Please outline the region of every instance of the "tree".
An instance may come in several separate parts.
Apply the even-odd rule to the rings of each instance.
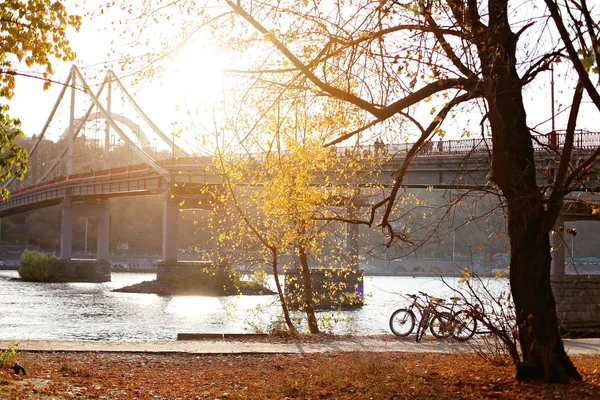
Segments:
[[[222,8],[200,8],[192,1],[177,2],[184,28],[183,41],[205,24],[213,27],[212,33],[230,49],[247,51],[246,64],[251,62],[249,80],[255,89],[278,88],[281,92],[303,90],[316,98],[330,98],[348,104],[364,115],[349,124],[330,145],[340,143],[363,133],[404,129],[411,122],[418,133],[416,142],[395,175],[394,185],[386,197],[374,206],[367,224],[381,226],[392,240],[403,239],[390,223],[405,173],[413,158],[436,135],[442,136],[454,125],[466,130],[476,117],[482,134],[491,136],[491,180],[498,188],[506,203],[510,249],[510,280],[517,318],[523,362],[517,366],[517,379],[541,378],[550,381],[563,382],[581,377],[566,354],[559,334],[555,303],[550,282],[551,249],[549,235],[560,212],[565,195],[581,188],[589,175],[594,174],[600,148],[587,153],[575,152],[573,140],[583,118],[580,111],[584,95],[592,99],[591,113],[600,113],[600,98],[590,76],[598,70],[598,18],[584,0],[561,3],[557,0],[545,0],[546,9],[535,1],[525,3],[508,0],[424,0],[417,2],[358,0],[330,2],[285,1],[265,2],[226,0]],[[528,88],[552,68],[560,72],[568,90],[573,92],[564,126],[565,134],[558,143],[556,132],[541,136],[531,124],[533,113],[528,111],[524,98]],[[534,155],[534,144],[553,154],[545,170],[537,171]],[[142,20],[162,20],[163,15],[174,12],[167,8],[147,7]],[[321,110],[335,125],[339,120],[325,108]],[[538,176],[543,174],[549,182],[541,186]],[[565,58],[573,68],[564,67]],[[168,49],[182,45],[174,42]]]
[[[345,255],[345,234],[343,226],[336,222],[340,213],[345,214],[358,188],[358,178],[351,179],[362,169],[352,158],[340,159],[333,149],[325,149],[324,144],[331,134],[329,122],[313,115],[302,114],[306,107],[301,96],[291,95],[284,98],[278,95],[254,109],[256,119],[249,116],[240,123],[254,126],[259,135],[246,134],[245,147],[263,150],[247,154],[241,158],[231,155],[219,157],[220,169],[226,178],[229,196],[235,211],[227,216],[228,224],[222,219],[212,224],[221,238],[236,254],[228,253],[225,259],[243,264],[268,265],[267,270],[273,273],[285,322],[290,332],[297,332],[289,311],[290,304],[298,305],[298,309],[305,312],[310,333],[315,334],[321,332],[315,310],[331,296],[340,296],[340,285],[332,284],[320,292],[314,289],[313,271],[334,268],[338,274],[345,274],[357,269],[356,255]],[[289,293],[284,294],[279,276],[280,270],[287,274],[297,269],[302,279],[294,283],[301,286],[301,298],[292,298]],[[280,110],[295,110],[291,118]],[[265,143],[265,131],[271,139]],[[356,300],[348,296],[349,303]]]
[[[68,27],[79,29],[81,20],[79,16],[68,14],[62,1],[50,0],[32,0],[28,1],[12,0],[3,2],[0,8],[0,31],[2,35],[0,42],[0,98],[11,99],[14,94],[15,84],[15,76],[21,75],[44,80],[44,89],[48,88],[51,82],[54,60],[73,61],[76,55],[71,49],[66,36]],[[2,152],[0,159],[0,181],[4,181],[14,176],[22,180],[27,170],[27,151],[17,143],[16,138],[24,133],[19,129],[20,121],[8,116],[9,106],[3,103],[0,107],[0,145]],[[37,75],[23,73],[16,69],[24,64],[28,69],[38,65],[43,68],[41,74]],[[0,188],[1,197],[6,199],[10,192],[5,188]]]
[[[17,137],[24,135],[20,129],[20,121],[12,118],[7,114],[9,109],[8,105],[0,105],[0,128],[2,132],[0,132],[0,148],[4,149],[0,157],[0,181],[4,182],[14,175],[17,179],[22,179],[27,171],[27,164],[28,160],[27,151],[17,143]],[[4,187],[0,187],[0,195],[3,200],[9,198],[9,191]]]
[[[25,221],[28,231],[29,243],[39,246],[43,249],[48,250],[59,250],[59,242],[56,236],[56,227],[60,225],[60,207],[55,206],[36,210],[30,212],[25,214]]]

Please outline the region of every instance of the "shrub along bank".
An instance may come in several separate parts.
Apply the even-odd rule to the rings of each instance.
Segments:
[[[40,252],[36,250],[34,251],[30,251],[26,249],[23,252],[20,257],[20,265],[18,271],[19,275],[23,280],[30,281],[46,282],[50,280],[57,260],[56,256]]]

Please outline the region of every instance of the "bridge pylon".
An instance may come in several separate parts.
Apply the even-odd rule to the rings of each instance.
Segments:
[[[132,158],[129,162],[136,163],[132,157],[148,165],[168,180],[170,175],[158,160],[162,155],[157,149],[177,157],[188,157],[187,153],[174,143],[174,138],[166,134],[147,116],[112,70],[107,71],[102,81],[93,90],[77,67],[73,65],[42,128],[35,136],[29,148],[29,171],[22,185],[29,186],[63,176],[68,180],[71,175],[92,170],[100,170],[113,168],[118,165],[116,159],[122,157],[123,149],[131,153]],[[3,183],[3,187],[9,187],[11,191],[19,188],[16,179],[12,178]],[[121,154],[112,154],[118,150]],[[62,124],[68,122],[67,128]],[[99,126],[103,121],[104,127]]]

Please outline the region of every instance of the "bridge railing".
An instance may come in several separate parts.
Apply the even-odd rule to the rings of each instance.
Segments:
[[[150,165],[143,163],[123,167],[119,167],[110,169],[90,171],[77,174],[72,174],[68,176],[59,176],[49,180],[15,190],[10,193],[13,195],[17,195],[25,192],[58,184],[68,181],[73,182],[98,178],[102,178],[110,176],[117,176],[126,175],[130,173],[148,170],[152,169]]]
[[[417,154],[417,156],[429,155],[454,154],[462,154],[488,152],[491,146],[491,140],[488,138],[472,138],[466,139],[440,141],[431,141],[424,144]],[[340,146],[336,147],[336,152],[339,157],[350,157],[356,154],[363,155],[397,156],[404,157],[415,143],[409,142],[404,143],[395,143],[383,144],[380,149],[375,145],[362,145],[357,148],[355,146],[351,147]]]
[[[478,153],[490,151],[492,146],[491,139],[478,137],[465,139],[429,142],[424,145],[416,156]],[[49,180],[12,191],[14,195],[68,181],[84,180],[110,176],[116,176],[151,169],[149,165],[144,163],[103,170],[90,171],[68,176],[59,176]],[[403,157],[414,143],[385,143],[380,149],[373,145],[346,147],[336,147],[335,152],[340,158],[368,154]],[[548,151],[553,147],[564,147],[565,135],[564,131],[558,131],[544,135],[536,135],[533,144],[535,151]],[[575,133],[574,148],[581,150],[593,150],[600,146],[600,132],[593,132],[580,130]],[[171,166],[192,165],[196,164],[209,165],[214,161],[212,156],[201,156],[197,157],[178,157],[168,158],[158,161],[159,165],[167,167]],[[256,154],[251,156],[247,154],[246,158],[259,160],[265,156]]]
[[[593,150],[599,146],[600,138],[600,132],[581,131],[575,138],[574,145],[575,149],[586,150]]]

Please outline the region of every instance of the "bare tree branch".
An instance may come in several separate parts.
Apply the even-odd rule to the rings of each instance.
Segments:
[[[544,0],[549,10],[568,53],[571,61],[588,94],[599,111],[600,111],[600,95],[591,81],[589,76],[586,70],[578,56],[577,52],[572,43],[572,40],[568,32],[560,15],[557,4],[552,0]]]
[[[587,5],[586,0],[581,0],[581,5],[580,10],[583,14],[588,31],[591,41],[591,51],[594,53],[595,57],[596,64],[600,70],[600,48],[597,37],[596,30],[598,27],[597,23],[595,23],[590,14],[589,9]]]
[[[546,71],[550,69],[550,64],[563,55],[561,52],[553,52],[545,54],[538,60],[532,65],[529,68],[523,75],[521,79],[523,86],[527,85],[529,83],[541,72]]]
[[[554,182],[553,188],[549,200],[549,206],[548,210],[551,215],[558,215],[562,206],[562,200],[564,195],[568,193],[567,185],[574,176],[571,174],[566,180],[565,177],[571,160],[576,123],[577,118],[582,99],[583,91],[583,85],[580,79],[576,86],[571,107],[563,149],[560,160],[559,167]],[[556,218],[551,218],[552,221]]]
[[[455,53],[450,45],[446,40],[444,36],[440,31],[440,29],[438,25],[431,15],[431,2],[426,7],[424,11],[424,15],[425,19],[431,28],[433,32],[443,49],[447,56],[458,69],[462,73],[468,78],[472,78],[475,77],[475,73],[462,63],[459,57]]]
[[[353,104],[367,111],[378,118],[380,118],[381,111],[372,104],[352,94],[323,82],[312,72],[310,68],[301,61],[282,43],[270,32],[240,6],[235,4],[229,0],[225,1],[231,8],[260,32],[281,52],[314,84],[322,90],[336,97]]]
[[[390,223],[389,220],[397,194],[401,188],[403,179],[412,160],[424,143],[445,118],[452,108],[457,105],[475,98],[480,95],[476,92],[468,92],[457,97],[445,104],[427,128],[422,131],[421,135],[409,150],[401,165],[395,175],[394,182],[389,195],[384,199],[372,207],[371,216],[371,222],[373,222],[376,209],[385,206],[384,214],[380,223],[383,228],[388,230],[393,235],[393,228]]]

